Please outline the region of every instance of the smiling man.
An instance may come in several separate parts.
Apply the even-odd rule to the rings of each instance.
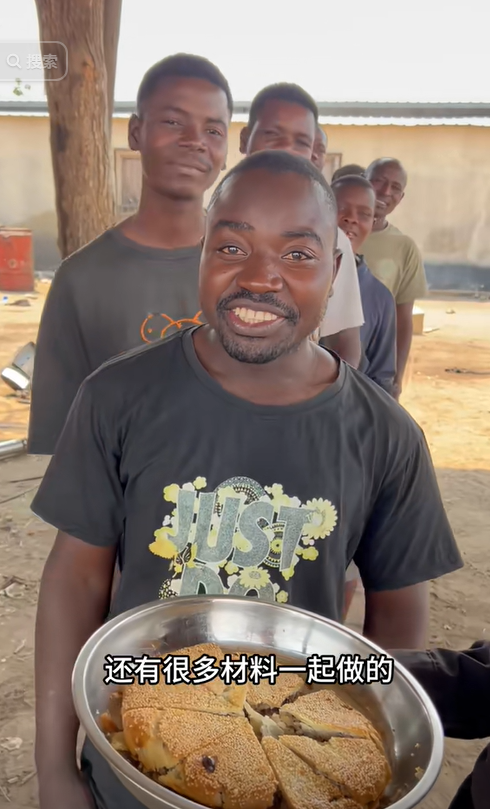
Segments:
[[[363,245],[371,233],[374,221],[376,198],[373,187],[367,179],[358,175],[344,175],[331,184],[338,207],[338,224],[348,238],[355,254],[365,322],[361,328],[362,357],[359,369],[391,395],[393,391],[396,366],[396,314],[394,298],[388,288],[372,275],[362,255]]]
[[[396,302],[397,324],[397,364],[394,393],[397,399],[401,393],[404,374],[410,351],[413,333],[413,307],[416,299],[424,298],[428,292],[422,256],[415,242],[386,220],[405,197],[405,190],[407,183],[407,174],[400,161],[392,158],[383,158],[375,161],[366,169],[366,176],[375,189],[376,199],[375,220],[372,232],[364,244],[364,256],[371,271],[391,292]]]
[[[321,172],[325,164],[327,140],[318,124],[318,108],[312,97],[302,88],[295,84],[279,83],[267,87],[260,91],[251,103],[248,125],[241,131],[240,150],[243,155],[250,155],[263,150],[280,150],[310,159]],[[354,256],[349,241],[339,228],[337,236],[341,256],[339,270],[334,280],[327,310],[314,338],[321,338],[322,344],[336,351],[340,357],[357,369],[361,358],[360,328],[364,321],[361,299]]]
[[[341,620],[345,571],[352,558],[358,565],[366,592],[365,634],[385,648],[424,647],[428,615],[427,581],[459,568],[462,564],[440,497],[424,436],[408,414],[369,380],[309,338],[322,319],[338,264],[336,204],[329,186],[310,161],[278,151],[255,154],[230,171],[209,204],[200,272],[201,301],[207,325],[191,327],[157,343],[109,361],[81,385],[60,442],[31,508],[59,531],[42,576],[36,630],[36,753],[41,809],[88,807],[76,763],[77,723],[71,700],[71,671],[82,644],[109,617],[156,599],[208,593],[258,597],[307,609],[332,619]],[[83,753],[83,769],[99,809],[136,809],[140,807],[88,742]],[[117,551],[121,552],[121,583],[111,604],[112,572]]]
[[[180,54],[166,58],[152,67],[143,78],[137,97],[137,111],[129,121],[129,146],[141,155],[142,189],[138,211],[62,262],[48,294],[38,336],[34,369],[28,449],[31,454],[53,454],[72,402],[82,381],[104,361],[131,348],[157,340],[188,323],[199,323],[198,270],[204,224],[203,197],[224,167],[233,102],[227,81],[213,64],[198,56]]]

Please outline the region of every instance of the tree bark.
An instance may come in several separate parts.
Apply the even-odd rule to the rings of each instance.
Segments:
[[[68,52],[68,72],[64,78],[66,58],[62,45],[41,45],[42,56],[55,55],[58,60],[57,70],[45,70],[47,95],[50,120],[50,135],[58,224],[58,245],[63,258],[89,242],[114,223],[115,218],[106,68],[104,54],[104,0],[78,0],[71,2],[64,0],[36,0],[41,43],[58,41],[64,44]]]
[[[114,95],[118,45],[119,40],[122,0],[105,0],[104,15],[104,33],[103,40],[107,82],[107,109],[109,125],[109,134],[112,130],[112,123],[114,103]]]

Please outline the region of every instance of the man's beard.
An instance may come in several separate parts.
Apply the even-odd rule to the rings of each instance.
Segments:
[[[290,355],[298,350],[307,337],[298,338],[294,331],[294,326],[299,322],[299,312],[285,306],[278,301],[272,293],[267,293],[263,295],[256,295],[245,292],[220,301],[217,310],[218,316],[216,330],[219,340],[225,350],[230,357],[238,362],[261,365],[270,363],[282,356]],[[285,313],[286,323],[291,328],[291,333],[275,343],[262,345],[267,342],[265,338],[244,337],[240,338],[229,332],[223,322],[223,313],[233,299],[250,300],[258,304],[263,303],[274,306]],[[327,298],[318,317],[318,321],[312,333],[317,330],[324,318],[328,302]]]
[[[218,327],[217,331],[219,339],[223,347],[229,356],[236,361],[244,363],[261,365],[269,363],[285,355],[290,354],[297,350],[303,341],[287,340],[286,339],[272,345],[260,346],[264,338],[245,338],[237,339]]]

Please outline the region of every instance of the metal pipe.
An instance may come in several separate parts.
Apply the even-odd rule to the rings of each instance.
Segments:
[[[21,454],[27,450],[27,439],[21,440],[9,440],[0,442],[0,459],[3,459],[15,456]]]

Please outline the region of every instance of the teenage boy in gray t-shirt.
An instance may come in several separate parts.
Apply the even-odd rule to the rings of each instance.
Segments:
[[[140,153],[143,171],[141,201],[137,212],[63,261],[53,281],[42,316],[36,349],[28,443],[29,453],[52,455],[80,383],[105,361],[132,348],[152,342],[187,325],[199,322],[198,269],[204,225],[203,195],[213,184],[224,167],[233,102],[227,81],[215,66],[201,57],[179,54],[167,58],[153,66],[143,78],[137,97],[137,111],[129,121],[129,146]]]

